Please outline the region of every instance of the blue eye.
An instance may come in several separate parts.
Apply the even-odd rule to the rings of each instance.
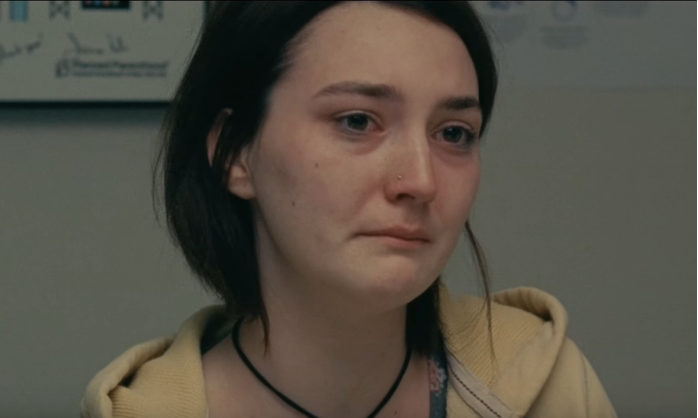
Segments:
[[[449,126],[441,131],[445,141],[452,144],[465,149],[469,149],[478,139],[476,134],[472,131],[466,128],[459,126]]]
[[[341,130],[351,135],[361,135],[369,133],[372,123],[375,124],[370,116],[364,113],[358,112],[353,113],[338,117],[334,121]],[[468,128],[457,125],[452,125],[445,128],[440,131],[444,141],[457,147],[467,150],[471,148],[478,139],[477,134]]]
[[[351,133],[365,133],[371,122],[372,122],[369,116],[363,113],[354,113],[347,115],[337,118],[335,123],[339,124],[340,128]]]

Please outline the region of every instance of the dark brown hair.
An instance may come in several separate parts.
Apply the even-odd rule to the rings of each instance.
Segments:
[[[159,175],[164,179],[164,205],[171,237],[183,253],[191,269],[206,288],[211,290],[223,300],[230,314],[262,318],[267,344],[269,325],[260,289],[253,216],[250,202],[233,195],[226,187],[230,167],[224,161],[234,161],[244,147],[252,143],[265,120],[271,90],[292,64],[293,52],[302,41],[301,30],[319,14],[341,2],[304,1],[284,2],[259,1],[238,1],[234,2],[217,2],[210,8],[192,58],[163,123],[162,142],[153,170],[153,192],[156,205]],[[391,1],[380,3],[423,15],[450,28],[459,35],[471,56],[476,70],[483,121],[481,136],[491,116],[497,85],[497,71],[488,39],[478,16],[466,1]],[[418,354],[428,354],[439,348],[442,340],[438,287],[442,278],[438,276],[433,285],[407,305],[406,341]],[[482,276],[491,346],[491,316],[489,276],[484,254],[467,220],[464,228]],[[211,166],[208,161],[206,139],[218,114],[224,107],[235,110],[224,122]]]

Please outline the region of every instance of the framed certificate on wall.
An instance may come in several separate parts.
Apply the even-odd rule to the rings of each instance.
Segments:
[[[170,101],[185,70],[204,20],[208,2],[202,1],[0,1],[0,103],[82,103],[86,102],[165,103]]]

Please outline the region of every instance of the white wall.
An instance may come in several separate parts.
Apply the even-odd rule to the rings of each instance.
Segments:
[[[538,287],[555,295],[569,311],[570,334],[593,364],[620,417],[695,417],[695,388],[693,366],[695,290],[695,196],[694,192],[696,112],[695,89],[663,89],[635,88],[611,90],[561,90],[504,92],[483,155],[483,178],[473,217],[476,233],[488,254],[496,289],[522,285]],[[452,287],[473,292],[476,288],[451,275]],[[449,271],[464,271],[472,277],[472,267],[456,268],[465,262],[453,259]]]
[[[536,286],[557,296],[569,311],[570,333],[595,368],[621,417],[695,416],[693,363],[695,290],[694,192],[696,105],[694,88],[630,88],[611,90],[589,89],[503,90],[483,152],[483,177],[472,219],[474,229],[487,254],[496,290],[514,286]],[[83,389],[96,372],[129,346],[176,331],[182,321],[200,307],[214,301],[197,286],[169,242],[164,228],[157,226],[151,209],[149,169],[163,109],[85,108],[0,109],[0,417],[76,416]],[[479,292],[465,248],[459,248],[447,269],[447,281],[455,293]]]

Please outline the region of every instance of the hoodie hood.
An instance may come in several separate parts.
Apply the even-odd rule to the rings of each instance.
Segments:
[[[444,333],[449,363],[450,388],[448,402],[450,416],[463,416],[453,413],[464,402],[480,416],[523,417],[541,392],[555,366],[558,355],[566,338],[567,313],[556,298],[538,289],[526,287],[520,287],[495,293],[492,299],[492,344],[490,344],[484,300],[467,295],[454,298],[444,297],[442,304],[442,316],[444,320]]]
[[[556,368],[560,368],[558,358],[566,341],[567,315],[561,304],[552,296],[538,289],[524,287],[507,290],[493,294],[492,313],[492,346],[490,343],[483,299],[467,295],[453,298],[442,284],[440,293],[443,329],[449,363],[448,417],[521,417],[533,408],[545,407],[551,402],[568,403],[553,392],[549,402],[542,396]],[[206,335],[217,341],[231,331],[234,320],[228,316],[223,305],[212,305],[198,311],[184,322],[176,334],[139,344],[127,350],[96,375],[89,384],[81,404],[81,418],[163,417],[174,418],[207,418],[207,407],[200,350]],[[569,372],[563,370],[563,379],[570,380]],[[601,387],[601,398],[606,396]],[[589,403],[589,398],[578,401]]]

